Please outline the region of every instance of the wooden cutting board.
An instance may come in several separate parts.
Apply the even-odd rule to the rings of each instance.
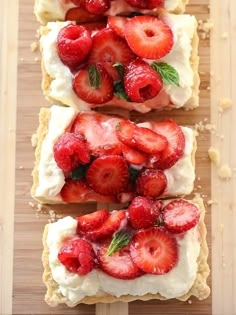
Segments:
[[[31,145],[31,134],[36,130],[38,123],[38,114],[40,106],[49,106],[42,95],[40,87],[41,76],[39,54],[31,51],[31,43],[37,41],[36,32],[38,25],[32,13],[33,5],[31,0],[1,0],[3,10],[2,19],[0,23],[0,62],[1,68],[0,79],[0,167],[0,194],[0,314],[46,314],[85,314],[90,315],[95,314],[95,306],[80,305],[72,309],[63,306],[56,308],[49,308],[44,301],[45,288],[41,280],[42,272],[41,256],[42,248],[41,240],[43,228],[50,218],[48,211],[52,207],[45,209],[45,214],[39,213],[35,202],[31,199],[29,191],[32,183],[31,172],[33,165],[33,149]],[[153,300],[148,302],[133,302],[128,304],[129,314],[179,314],[232,315],[236,314],[236,308],[233,298],[236,280],[236,248],[235,243],[236,233],[232,227],[236,220],[234,209],[236,200],[234,192],[235,184],[234,170],[236,157],[233,141],[236,128],[236,112],[234,108],[220,115],[217,106],[219,98],[228,97],[236,101],[236,93],[233,87],[236,77],[233,70],[236,65],[236,25],[236,6],[233,0],[223,1],[220,6],[213,0],[211,4],[206,0],[190,0],[188,12],[196,15],[199,20],[209,19],[209,7],[211,7],[211,18],[216,22],[212,34],[211,50],[209,37],[200,39],[200,70],[201,82],[200,107],[196,110],[187,112],[182,110],[160,113],[153,112],[145,115],[130,113],[133,120],[142,120],[172,117],[179,123],[193,126],[197,123],[204,126],[211,122],[216,125],[217,132],[200,131],[198,139],[196,192],[201,193],[206,203],[212,199],[218,202],[207,208],[206,223],[208,231],[208,242],[211,253],[208,261],[212,267],[212,275],[208,281],[212,288],[212,295],[204,301],[198,301],[194,298],[185,303],[173,301],[163,302]],[[233,179],[226,181],[219,180],[216,167],[210,165],[207,152],[211,142],[222,151],[222,163],[229,163],[233,171]],[[56,213],[62,215],[79,213],[84,210],[91,211],[97,209],[95,205],[80,205],[75,209],[66,210],[62,208],[56,209]],[[113,307],[113,312],[104,309],[100,314],[117,314]],[[15,178],[15,208],[14,205],[14,174]],[[17,122],[14,121],[17,110]],[[210,91],[210,77],[212,78]],[[200,32],[201,37],[206,37]]]

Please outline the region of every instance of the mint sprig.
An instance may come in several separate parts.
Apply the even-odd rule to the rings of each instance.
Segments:
[[[110,256],[116,252],[121,249],[128,244],[131,238],[127,231],[122,231],[122,230],[118,232],[114,235],[114,236],[111,242],[107,251],[106,256]]]
[[[72,170],[71,174],[71,178],[74,180],[78,180],[83,178],[84,176],[85,178],[85,175],[89,166],[89,164],[85,164],[87,165],[81,165],[75,169],[73,170]]]
[[[88,69],[89,81],[91,87],[95,89],[99,88],[101,84],[101,74],[98,68],[94,65],[89,65]]]
[[[156,72],[158,72],[162,79],[164,84],[167,85],[175,85],[180,86],[179,83],[179,75],[175,68],[168,64],[163,62],[159,62],[159,63],[155,61],[155,62],[152,63],[151,66]]]
[[[123,78],[124,74],[124,69],[125,69],[123,64],[117,61],[117,63],[116,61],[113,65],[113,67],[115,67],[118,73],[120,78]]]
[[[123,81],[121,80],[115,82],[113,87],[114,89],[114,94],[118,97],[122,99],[125,99],[126,101],[130,101],[130,100],[126,93],[124,88]]]

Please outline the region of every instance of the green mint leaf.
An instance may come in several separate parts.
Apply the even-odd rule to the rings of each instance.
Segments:
[[[89,65],[88,69],[89,81],[91,87],[95,89],[99,88],[101,84],[101,74],[98,68],[94,65]]]
[[[122,99],[125,99],[126,101],[130,101],[130,100],[127,95],[125,91],[124,86],[122,80],[118,80],[120,81],[116,81],[114,84],[114,94],[118,97]]]
[[[72,170],[71,174],[71,178],[74,180],[78,180],[83,178],[85,175],[89,166],[89,164],[85,164],[87,165],[81,165],[75,169],[73,170]]]
[[[158,226],[163,226],[164,225],[164,221],[162,217],[160,216],[157,221],[157,226],[160,227]]]
[[[121,127],[119,122],[116,126],[116,129],[119,131],[121,131]]]
[[[135,182],[140,172],[140,170],[130,167],[129,169],[130,179],[131,182]]]
[[[107,251],[106,255],[109,256],[110,256],[117,251],[121,249],[128,244],[131,238],[127,231],[122,231],[122,230],[118,232],[114,235],[114,236]]]
[[[119,62],[115,62],[113,65],[113,67],[115,67],[118,73],[120,78],[123,78],[124,74],[124,68],[123,64]]]
[[[159,74],[162,78],[164,84],[169,85],[175,85],[179,86],[179,75],[175,68],[170,65],[166,63],[160,62],[161,63],[155,62],[154,61],[151,65],[151,66],[155,71],[159,73]]]

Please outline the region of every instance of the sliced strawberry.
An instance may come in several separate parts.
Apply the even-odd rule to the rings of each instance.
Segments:
[[[118,193],[124,191],[127,185],[129,177],[129,172],[127,163],[124,158],[118,155],[109,155],[105,156],[102,156],[94,160],[89,167],[86,175],[86,179],[89,185],[98,193],[105,195],[113,195]]]
[[[91,49],[92,45],[92,41],[90,33],[82,26],[70,24],[65,27],[61,29],[58,35],[57,40],[57,48],[58,54],[62,62],[66,65],[74,69],[80,65],[84,61],[88,55]]]
[[[81,7],[76,7],[69,9],[66,13],[65,17],[65,21],[75,21],[80,24],[90,22],[97,22],[102,20],[103,18],[103,16],[95,15],[88,12],[85,8]]]
[[[103,154],[106,155],[111,154],[115,154],[115,152],[118,156],[121,152],[120,143],[116,135],[115,129],[117,125],[121,120],[120,118],[112,116],[98,114],[100,113],[91,112],[89,113],[79,113],[76,118],[72,126],[72,132],[83,134],[85,137],[92,154],[97,155]]]
[[[150,169],[145,169],[145,170],[141,172],[136,181],[136,185],[137,193],[144,196],[152,198],[156,198],[163,194],[167,185],[167,180],[165,175],[162,170]]]
[[[108,16],[108,27],[112,29],[117,35],[123,38],[125,38],[125,34],[124,31],[126,23],[129,21],[129,18],[125,17],[117,16]]]
[[[126,211],[124,210],[120,210],[118,211],[113,211],[104,223],[100,226],[90,231],[84,232],[85,237],[93,241],[96,241],[107,238],[112,236],[114,232],[116,232],[119,228],[122,222],[122,221],[126,219]]]
[[[164,1],[165,0],[125,0],[128,4],[134,7],[141,9],[153,9],[159,7],[163,7]]]
[[[127,280],[129,279],[133,279],[143,274],[140,270],[133,262],[130,255],[128,245],[110,256],[106,255],[109,245],[103,245],[99,250],[97,254],[98,259],[100,268],[106,273],[115,278]]]
[[[101,15],[105,13],[110,7],[110,0],[85,0],[85,7],[88,12],[92,14],[99,15]]]
[[[117,198],[119,203],[125,203],[129,202],[135,198],[135,193],[133,192],[120,192],[122,193],[118,194]]]
[[[58,258],[61,263],[71,272],[76,273],[80,275],[85,275],[92,271],[95,265],[95,254],[91,244],[87,241],[82,239],[76,239],[66,242],[64,245],[60,250],[58,254]]]
[[[174,165],[179,159],[183,156],[185,147],[185,137],[182,130],[180,126],[179,126],[172,120],[167,120],[169,121],[159,122],[153,122],[152,125],[152,129],[157,133],[164,136],[167,139],[168,143],[167,148],[163,151],[161,155],[161,159],[157,162],[156,166],[161,169],[167,169]]]
[[[103,66],[114,80],[118,80],[119,76],[117,71],[114,67],[114,63],[118,62],[124,65],[124,66],[128,64],[134,57],[133,53],[125,41],[112,30],[107,28],[97,32],[93,37],[93,44],[91,52],[89,57],[88,64],[94,64],[98,63],[103,65]]]
[[[83,202],[94,201],[108,203],[113,203],[117,201],[117,200],[113,195],[109,196],[104,196],[97,193],[88,186],[85,181],[81,180],[77,180],[67,179],[60,193],[61,196],[64,202],[73,203]]]
[[[99,227],[108,219],[109,215],[109,211],[105,209],[101,209],[101,210],[81,216],[77,217],[77,233],[82,232],[80,231],[85,232],[93,230]]]
[[[128,44],[134,53],[140,57],[150,59],[159,59],[163,57],[170,52],[174,44],[173,35],[172,31],[168,25],[156,17],[147,15],[145,16],[136,16],[130,19],[125,28],[125,37]]]
[[[124,157],[129,164],[140,165],[142,165],[146,163],[148,157],[147,156],[144,152],[142,152],[124,144],[122,144],[121,149],[122,149],[122,153]]]
[[[90,66],[86,67],[82,69],[75,75],[73,83],[73,88],[77,96],[84,101],[88,103],[95,104],[102,104],[112,99],[113,95],[113,83],[112,79],[103,66],[99,64],[95,65],[95,66],[99,74],[99,81],[98,86],[95,87],[91,85],[89,78],[89,72]]]
[[[160,214],[160,211],[162,207],[162,203],[159,201],[157,202],[144,197],[139,196],[135,198],[134,198],[128,209],[129,213],[129,219],[131,224],[134,229],[146,229],[155,225],[156,225]]]
[[[175,233],[180,233],[185,232],[192,228],[198,223],[200,218],[200,214],[198,209],[194,204],[182,199],[178,199],[171,202],[166,205],[163,210],[163,218],[165,226],[170,232]]]
[[[130,250],[131,257],[134,263],[142,270],[147,273],[160,275],[169,272],[176,264],[178,260],[178,251],[176,239],[171,236],[166,232],[157,227],[154,227],[149,229],[143,230],[136,233],[131,241]]]
[[[134,147],[135,145],[134,139],[133,138],[133,134],[136,127],[136,125],[130,121],[126,120],[123,120],[118,123],[116,127],[116,134],[119,140],[126,145]]]

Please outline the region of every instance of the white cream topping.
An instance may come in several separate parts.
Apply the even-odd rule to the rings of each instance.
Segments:
[[[176,236],[178,247],[179,258],[175,267],[169,273],[162,275],[156,275],[146,274],[133,280],[123,280],[114,278],[99,270],[94,270],[85,276],[81,276],[69,272],[60,262],[57,257],[59,251],[65,238],[75,236],[77,221],[71,217],[66,217],[49,225],[47,241],[47,245],[49,249],[49,263],[53,278],[57,283],[59,287],[58,291],[69,300],[73,304],[77,304],[83,297],[90,296],[108,294],[118,297],[128,294],[141,296],[149,293],[154,294],[158,293],[169,299],[179,297],[188,292],[192,286],[196,277],[197,271],[197,261],[200,251],[199,234],[197,226],[180,236]]]
[[[153,100],[154,104],[153,105],[150,99],[146,104],[134,104],[127,102],[124,104],[114,98],[109,104],[125,107],[142,111],[147,111],[153,108],[158,108],[170,105],[176,108],[182,107],[189,99],[192,95],[192,89],[194,82],[193,75],[193,71],[191,67],[190,60],[192,49],[191,43],[197,25],[195,17],[188,15],[183,15],[165,14],[162,18],[171,28],[173,30],[174,38],[174,45],[170,53],[160,60],[159,61],[165,62],[173,66],[179,74],[180,78],[180,86],[169,85],[164,86],[164,90],[170,97],[171,104],[166,103],[166,99],[158,99],[158,101]],[[68,24],[68,22],[57,23],[51,22],[46,25],[50,31],[47,35],[43,35],[40,40],[42,49],[42,55],[46,71],[53,80],[49,89],[49,96],[58,101],[65,104],[76,107],[80,110],[85,110],[89,109],[89,105],[85,102],[78,98],[73,90],[72,85],[73,76],[68,67],[63,64],[60,59],[57,52],[56,43],[58,34],[61,28]],[[151,60],[145,60],[151,63]],[[143,105],[145,108],[141,109]],[[155,107],[155,102],[157,103]]]
[[[42,146],[39,167],[39,183],[36,192],[36,197],[44,197],[48,200],[55,201],[59,198],[57,195],[59,193],[65,182],[63,173],[54,160],[53,149],[53,145],[59,136],[63,134],[66,128],[73,119],[76,114],[76,111],[68,107],[67,108],[54,105],[50,108],[51,114],[48,127],[48,132]],[[192,155],[194,138],[193,129],[186,127],[181,127],[185,137],[185,147],[183,155],[176,164],[169,169],[163,171],[167,178],[167,187],[162,197],[167,196],[172,196],[188,194],[193,190],[193,185],[195,178],[195,173],[192,161]],[[151,124],[147,122],[137,125],[149,128],[151,128]]]

